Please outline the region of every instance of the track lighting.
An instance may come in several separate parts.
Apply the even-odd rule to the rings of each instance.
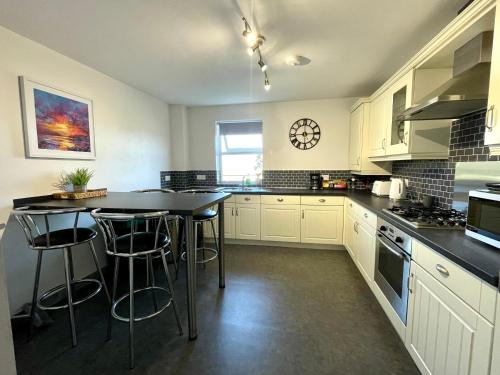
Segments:
[[[244,23],[244,30],[242,33],[244,39],[247,46],[247,54],[252,57],[256,49],[257,50],[259,59],[258,64],[261,70],[265,74],[264,87],[266,91],[269,91],[271,87],[268,77],[267,73],[268,65],[264,61],[260,49],[266,39],[263,35],[254,32],[245,17],[241,17]]]
[[[268,78],[267,73],[265,73],[265,76],[264,87],[266,91],[269,91],[271,87],[271,85]]]

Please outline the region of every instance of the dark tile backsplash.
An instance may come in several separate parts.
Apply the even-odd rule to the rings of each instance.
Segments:
[[[485,112],[480,112],[453,122],[451,127],[450,148],[450,155],[448,160],[427,160],[397,161],[393,163],[393,176],[409,179],[408,193],[411,198],[417,197],[421,194],[428,194],[437,197],[437,204],[445,208],[450,208],[453,201],[453,195],[455,168],[456,162],[496,161],[500,160],[500,156],[489,156],[489,148],[484,145],[485,121]]]
[[[449,160],[420,160],[398,161],[393,162],[393,176],[409,179],[408,195],[412,198],[418,198],[420,194],[428,194],[436,197],[436,203],[440,206],[446,208],[451,207],[453,194],[455,167],[455,162],[500,161],[500,156],[489,156],[489,148],[484,145],[485,119],[485,112],[483,111],[453,122],[451,127],[450,150]],[[262,186],[270,188],[276,187],[305,188],[309,186],[309,173],[329,174],[331,179],[356,177],[355,187],[360,188],[367,187],[373,180],[382,178],[377,176],[363,176],[351,175],[348,170],[264,170]],[[172,188],[176,190],[194,186],[217,186],[216,170],[191,170],[189,171],[164,171],[160,172],[162,188]],[[205,180],[198,180],[196,175],[205,175]],[[164,176],[170,176],[170,181],[166,182]]]

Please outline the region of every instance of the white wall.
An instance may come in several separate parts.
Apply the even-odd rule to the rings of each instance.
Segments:
[[[169,118],[168,105],[161,101],[10,31],[0,26],[0,44],[1,48],[0,73],[0,222],[6,222],[12,207],[12,199],[50,193],[52,189],[51,185],[56,179],[61,170],[69,171],[77,167],[89,167],[95,171],[95,176],[89,187],[105,187],[113,191],[127,191],[138,188],[159,187],[159,171],[170,169],[169,146]],[[21,74],[42,82],[76,93],[93,100],[97,159],[93,161],[25,159],[24,151],[18,78]],[[35,254],[24,246],[26,241],[14,222],[10,220],[2,242],[3,246],[11,311],[15,310],[29,300],[33,282]],[[41,287],[49,287],[63,280],[59,254],[53,254],[43,266]],[[76,259],[77,276],[95,271],[86,252]],[[83,218],[84,223],[91,224],[89,218]]]
[[[264,148],[263,163],[266,170],[348,169],[349,112],[354,98],[314,100],[219,106],[193,107],[187,109],[189,130],[190,168],[200,170],[215,169],[215,122],[225,120],[238,120],[259,119],[263,121],[263,136]],[[321,129],[321,140],[314,148],[307,151],[301,151],[292,146],[289,140],[289,130],[294,121],[304,117],[311,118],[317,122]]]
[[[171,105],[169,106],[171,138],[171,170],[180,171],[184,171],[189,170],[190,161],[189,160],[189,132],[187,116],[187,108],[183,105]]]

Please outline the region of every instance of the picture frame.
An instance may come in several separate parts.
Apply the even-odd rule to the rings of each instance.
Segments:
[[[92,100],[70,92],[34,80],[24,76],[19,77],[26,158],[71,159],[94,160],[96,157],[94,131],[93,106]]]

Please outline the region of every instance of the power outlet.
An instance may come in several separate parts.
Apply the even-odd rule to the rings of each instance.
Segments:
[[[199,180],[206,180],[206,175],[196,175],[196,179]]]
[[[323,180],[328,181],[331,179],[328,177],[331,177],[327,174],[323,174],[325,175],[322,175]]]
[[[166,182],[170,182],[171,180],[171,176],[167,175],[164,176],[164,181]]]

